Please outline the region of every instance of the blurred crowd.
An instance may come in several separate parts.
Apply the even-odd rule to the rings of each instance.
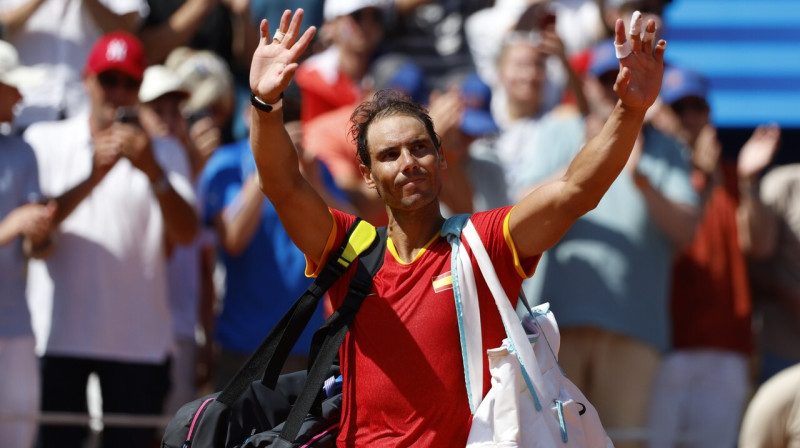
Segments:
[[[614,22],[638,10],[655,21],[662,37],[667,0],[1,0],[0,9],[0,444],[10,447],[80,447],[90,435],[89,427],[39,423],[39,414],[88,412],[86,385],[91,374],[99,379],[104,414],[169,415],[196,396],[222,389],[309,282],[304,255],[295,248],[259,187],[249,140],[249,65],[264,17],[274,32],[285,9],[305,8],[304,25],[320,28],[284,97],[283,117],[298,153],[301,170],[329,204],[383,226],[387,219],[383,203],[364,183],[347,123],[356,106],[380,89],[398,89],[427,107],[442,141],[448,166],[441,196],[445,216],[510,205],[545,181],[561,176],[585,141],[598,133],[617,100],[614,88],[619,68],[612,37]],[[723,148],[712,119],[710,78],[691,67],[671,65],[668,51],[660,98],[650,111],[626,168],[595,209],[578,220],[557,245],[545,253],[533,277],[522,285],[532,302],[549,302],[561,329],[560,365],[596,408],[617,447],[778,447],[800,442],[800,164],[775,164],[782,131],[774,124],[759,125],[741,148]],[[101,446],[128,447],[156,446],[159,429],[105,425]],[[285,371],[305,369],[312,331],[331,310],[321,309],[293,351]]]

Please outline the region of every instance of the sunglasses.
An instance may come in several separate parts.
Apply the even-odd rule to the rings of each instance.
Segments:
[[[383,15],[381,11],[376,8],[366,7],[368,8],[363,8],[351,13],[350,16],[357,22],[361,22],[367,20],[374,22],[381,23],[383,22]]]
[[[709,108],[708,103],[704,99],[697,97],[686,97],[672,104],[671,106],[673,110],[677,115],[681,115],[687,112],[706,112]]]
[[[115,73],[105,72],[96,76],[100,84],[105,88],[111,89],[121,87],[131,91],[139,89],[141,82],[131,77],[124,75]]]

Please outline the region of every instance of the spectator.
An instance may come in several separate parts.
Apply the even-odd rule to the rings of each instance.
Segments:
[[[257,44],[257,32],[251,16],[251,2],[247,0],[148,0],[150,7],[150,13],[139,34],[148,52],[148,63],[166,63],[165,59],[178,48],[183,47],[210,52],[222,59],[233,76],[234,96],[234,110],[240,110],[250,93],[245,84],[250,58]],[[225,143],[244,137],[247,132],[240,116],[235,114],[225,130],[231,137],[225,139]]]
[[[742,448],[772,448],[783,447],[792,448],[800,445],[800,363],[779,372],[762,384],[748,405],[744,418],[738,446]]]
[[[134,32],[142,19],[149,13],[145,0],[5,0],[0,3],[0,21],[7,31],[5,39],[17,47],[22,64],[40,66],[48,71],[48,82],[22,89],[23,98],[22,109],[14,121],[21,130],[37,121],[52,120],[76,116],[88,107],[87,97],[82,84],[82,65],[96,41],[105,33],[120,31]]]
[[[197,219],[192,206],[194,200],[186,157],[173,140],[152,140],[131,120],[130,108],[136,106],[145,63],[141,43],[131,34],[119,32],[104,35],[94,46],[85,62],[84,81],[91,107],[81,115],[62,121],[36,123],[23,134],[36,152],[43,194],[57,198],[56,222],[61,223],[53,235],[54,253],[30,272],[29,285],[32,301],[52,304],[51,327],[42,358],[42,410],[48,412],[87,412],[86,385],[89,374],[95,372],[101,382],[103,413],[160,414],[168,385],[168,360],[172,343],[166,270],[167,244],[188,244],[196,233]],[[153,428],[122,428],[106,425],[102,433],[103,447],[143,447],[153,439]],[[88,428],[42,425],[39,435],[41,446],[79,446]]]
[[[510,198],[520,198],[526,185],[529,163],[541,163],[537,160],[530,160],[532,149],[541,146],[537,141],[541,135],[550,135],[540,129],[552,127],[554,122],[571,121],[582,124],[582,117],[571,108],[557,107],[561,97],[561,90],[554,87],[547,65],[551,55],[557,56],[563,69],[572,74],[573,81],[572,88],[583,105],[581,111],[584,115],[588,110],[580,81],[569,66],[559,37],[552,29],[541,32],[511,32],[506,36],[498,63],[499,84],[493,90],[501,99],[492,101],[492,112],[502,130],[494,146],[494,151],[504,169]],[[572,132],[563,138],[568,140],[581,134]]]
[[[512,31],[542,31],[548,28],[562,38],[566,57],[570,57],[588,50],[605,37],[605,31],[598,2],[591,0],[551,0],[539,1],[517,0],[501,0],[495,2],[493,6],[480,10],[469,16],[465,22],[465,28],[469,46],[476,68],[482,79],[491,85],[496,83],[497,61],[504,44],[505,37]],[[559,70],[550,75],[563,84],[564,73]]]
[[[213,364],[213,317],[215,297],[213,281],[214,262],[213,233],[200,231],[190,244],[170,247],[170,256],[167,266],[170,312],[172,317],[175,346],[170,365],[170,388],[165,405],[165,414],[173,414],[184,404],[196,398],[198,386],[207,385]],[[152,138],[174,138],[179,142],[192,166],[192,182],[197,190],[197,177],[205,162],[189,134],[187,122],[181,112],[181,105],[189,96],[179,76],[163,65],[152,65],[145,70],[139,94],[142,126]],[[196,331],[202,331],[202,337],[196,338]]]
[[[697,219],[697,197],[690,184],[687,158],[688,148],[645,123],[623,172],[614,182],[595,209],[578,219],[559,242],[542,257],[538,275],[524,286],[528,297],[550,302],[552,311],[558,316],[561,333],[560,363],[566,373],[594,405],[606,428],[620,430],[640,429],[646,427],[650,393],[662,355],[669,347],[668,293],[674,254],[693,240]],[[569,161],[582,145],[580,141],[575,145],[575,122],[566,120],[545,130],[531,151],[526,175],[533,183],[560,177]],[[580,135],[589,138],[599,132],[591,123],[601,123],[619,101],[614,89],[619,69],[612,42],[606,41],[595,47],[588,83],[595,83],[595,96],[589,96],[593,108]],[[640,444],[615,440],[616,447],[636,446]]]
[[[466,77],[460,89],[452,89],[440,94],[436,92],[431,96],[430,107],[430,115],[441,138],[441,142],[448,167],[440,198],[444,216],[487,210],[510,205],[503,170],[501,166],[494,158],[483,156],[487,151],[485,147],[489,146],[499,130],[490,113],[491,89],[475,73]]]
[[[33,447],[36,425],[31,417],[39,411],[40,387],[34,336],[25,293],[25,280],[28,255],[31,247],[42,244],[49,234],[55,211],[55,203],[41,204],[38,169],[33,151],[20,137],[0,134],[0,285],[0,367],[3,377],[0,381],[0,413],[4,416],[0,422],[0,438],[7,447]],[[11,44],[0,40],[0,123],[10,123],[13,119],[13,108],[21,99],[19,88],[27,84],[36,84],[45,80],[46,72],[19,65],[17,52]]]
[[[384,32],[382,7],[385,0],[325,0],[324,14],[325,22],[321,30],[328,38],[330,46],[322,52],[311,56],[300,64],[295,81],[301,92],[302,103],[301,110],[301,118],[304,124],[322,114],[360,101],[364,94],[363,81],[369,70],[382,39]]]
[[[178,74],[185,88],[190,92],[190,96],[182,107],[183,114],[189,121],[190,133],[200,154],[196,168],[200,168],[219,145],[233,142],[232,123],[236,109],[234,90],[234,78],[228,66],[220,56],[208,50],[195,50],[185,47],[180,47],[171,52],[164,65]]]
[[[750,246],[759,239],[758,231],[769,217],[764,207],[748,188],[739,192],[738,185],[753,184],[771,162],[778,147],[779,129],[772,127],[759,128],[740,150],[737,163],[720,161],[721,148],[710,120],[710,108],[707,102],[709,81],[697,72],[671,67],[664,74],[661,95],[663,102],[677,117],[681,132],[692,149],[693,185],[702,201],[702,218],[692,244],[681,252],[674,263],[670,304],[672,327],[672,350],[666,355],[656,379],[650,415],[651,447],[712,447],[729,448],[736,445],[740,421],[750,390],[750,358],[753,352],[752,307],[746,255],[760,250]]]
[[[772,168],[759,183],[749,183],[741,186],[751,194],[758,195],[769,210],[772,218],[767,225],[756,232],[762,238],[752,244],[760,250],[751,266],[751,277],[753,284],[759,355],[759,379],[762,383],[778,372],[800,362],[800,213],[798,213],[800,185],[800,163],[792,163]]]
[[[392,2],[387,9],[385,41],[381,49],[382,61],[390,61],[396,58],[413,63],[419,67],[425,75],[426,85],[426,95],[434,90],[445,91],[451,87],[460,85],[464,77],[476,70],[465,34],[465,22],[470,15],[481,9],[491,6],[493,2],[488,0],[397,0]]]
[[[446,162],[432,122],[423,108],[395,92],[383,90],[357,108],[351,129],[356,140],[363,178],[385,201],[389,218],[385,261],[372,283],[373,294],[362,305],[340,350],[343,378],[343,413],[338,445],[379,446],[457,446],[466,444],[471,416],[465,386],[453,295],[449,290],[435,290],[430,283],[434,277],[446,278],[452,253],[446,240],[440,234],[443,223],[439,199]],[[471,218],[502,278],[505,293],[517,294],[524,277],[531,275],[541,254],[557,242],[577,218],[596,206],[627,162],[647,110],[656,98],[661,79],[665,41],[655,45],[648,39],[643,43],[633,39],[634,53],[618,62],[622,69],[616,83],[618,98],[602,132],[585,145],[563,176],[528,194],[517,205],[473,214]],[[307,256],[307,269],[315,275],[356,217],[328,207],[298,171],[292,143],[283,128],[281,95],[294,74],[296,59],[309,45],[315,30],[300,31],[302,12],[296,13],[290,23],[288,10],[277,33],[286,38],[271,42],[266,22],[261,23],[259,47],[254,56],[250,75],[254,109],[251,142],[262,189],[274,205],[291,238]],[[483,347],[499,346],[503,332],[498,316],[487,308],[481,311]],[[350,276],[345,274],[329,292],[332,303],[341,305]],[[485,299],[490,294],[485,283],[476,278],[477,293]],[[621,20],[616,23],[616,39],[621,43],[627,41]],[[484,375],[484,393],[488,390],[489,376]],[[649,32],[654,33],[654,22],[648,23]]]

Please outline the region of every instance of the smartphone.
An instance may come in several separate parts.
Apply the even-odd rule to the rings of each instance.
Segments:
[[[204,108],[194,112],[190,114],[187,118],[188,127],[190,128],[197,122],[202,119],[206,117],[212,116],[210,110]]]
[[[135,124],[139,124],[139,116],[138,109],[134,107],[120,107],[116,109],[116,121],[123,123]]]

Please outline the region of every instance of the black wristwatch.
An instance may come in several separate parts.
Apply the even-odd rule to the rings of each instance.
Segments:
[[[268,113],[278,109],[282,105],[283,93],[281,91],[280,97],[278,101],[272,104],[268,104],[259,98],[251,90],[250,100],[251,104],[258,109],[264,112]]]

